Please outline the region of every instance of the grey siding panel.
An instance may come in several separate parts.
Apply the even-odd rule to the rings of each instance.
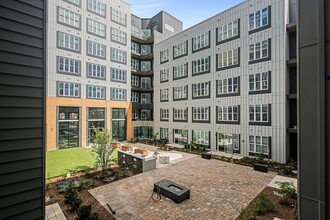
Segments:
[[[44,219],[45,213],[44,189],[45,175],[45,151],[44,146],[45,108],[45,42],[45,0],[11,0],[9,1],[0,1],[0,119],[0,219]]]

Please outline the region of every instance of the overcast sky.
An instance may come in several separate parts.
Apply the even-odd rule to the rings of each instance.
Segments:
[[[175,17],[183,22],[184,29],[188,28],[200,22],[221,12],[245,0],[124,0],[132,5],[132,13],[137,16],[143,18],[148,18],[153,16],[162,10],[163,10]]]

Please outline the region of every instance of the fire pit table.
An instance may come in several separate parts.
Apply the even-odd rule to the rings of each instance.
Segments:
[[[190,199],[190,189],[166,179],[162,179],[164,180],[159,181],[154,184],[154,188],[153,190],[154,192],[158,192],[163,195],[171,199],[176,203],[180,203],[184,200],[186,199]]]

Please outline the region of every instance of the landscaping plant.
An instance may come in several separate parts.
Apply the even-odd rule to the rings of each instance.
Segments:
[[[94,143],[92,145],[94,154],[95,152],[96,154],[96,167],[101,167],[103,173],[107,168],[108,166],[115,162],[114,159],[111,159],[111,156],[115,150],[111,145],[112,141],[112,136],[111,132],[107,129],[94,129],[94,140],[93,138]]]
[[[84,205],[80,207],[77,212],[78,220],[98,220],[99,218],[97,214],[96,213],[92,213],[91,210],[91,205]]]
[[[278,184],[280,188],[278,189],[278,193],[282,195],[283,195],[283,199],[285,204],[289,204],[288,203],[289,198],[293,198],[297,196],[297,194],[296,187],[294,186],[292,182],[276,182],[276,184]]]
[[[259,161],[259,162],[264,161],[264,155],[262,150],[261,150],[257,153],[256,158],[256,160]]]

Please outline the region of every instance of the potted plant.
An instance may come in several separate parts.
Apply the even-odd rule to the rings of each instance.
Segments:
[[[262,150],[260,150],[257,155],[256,157],[257,163],[255,163],[253,164],[254,170],[267,173],[268,171],[268,165],[264,164],[264,155]]]

